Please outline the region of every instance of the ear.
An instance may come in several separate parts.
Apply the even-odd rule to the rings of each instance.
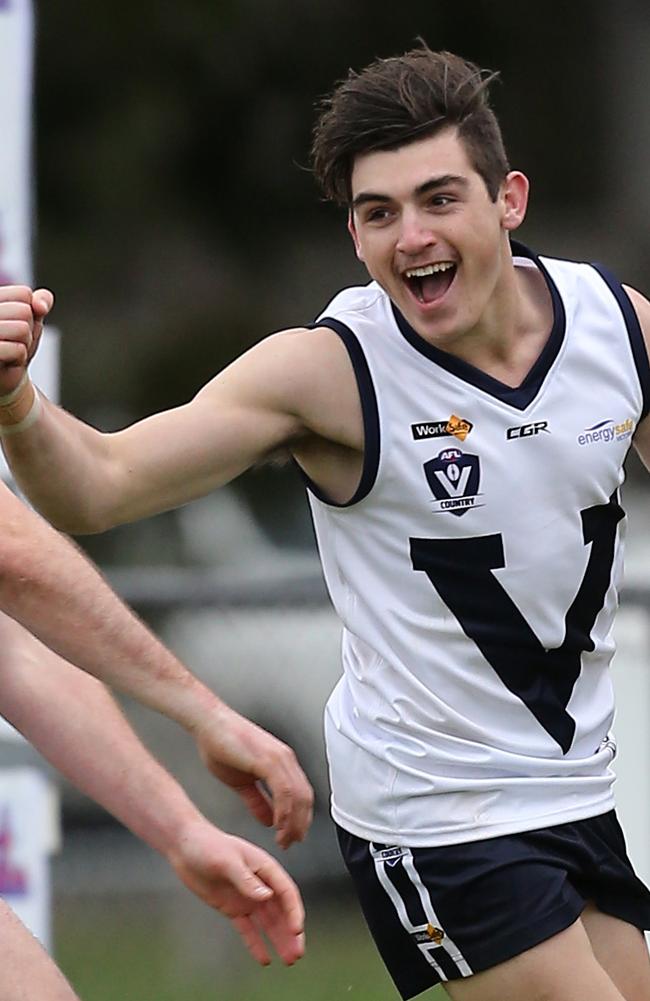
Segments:
[[[517,229],[523,221],[525,216],[528,202],[529,182],[526,176],[521,171],[511,171],[507,176],[501,190],[501,197],[503,209],[502,222],[503,228],[508,231]]]
[[[350,234],[354,244],[356,256],[360,261],[365,263],[364,258],[354,220],[353,210],[351,208],[348,213],[347,226],[348,231]]]

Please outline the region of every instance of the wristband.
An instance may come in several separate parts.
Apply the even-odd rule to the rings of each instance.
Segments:
[[[22,379],[13,391],[0,397],[0,437],[24,431],[34,423],[39,418],[41,407],[40,399],[26,371]]]

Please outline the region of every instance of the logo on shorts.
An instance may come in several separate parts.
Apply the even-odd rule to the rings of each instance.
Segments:
[[[434,511],[450,513],[460,517],[473,507],[484,506],[479,500],[480,467],[478,455],[465,453],[457,448],[452,447],[443,450],[433,459],[424,464],[424,471],[429,485],[435,498]]]
[[[617,422],[612,419],[604,420],[584,429],[576,438],[577,443],[582,446],[590,445],[595,443],[627,440],[631,437],[635,429],[635,423],[631,418],[627,418],[624,422]]]
[[[419,928],[412,932],[416,942],[420,945],[428,945],[432,942],[436,945],[440,946],[445,936],[445,932],[440,928],[429,923],[425,928]]]
[[[423,422],[411,425],[412,436],[414,440],[420,440],[450,436],[456,437],[459,441],[464,441],[474,426],[471,422],[452,414],[448,420],[440,420]]]
[[[371,845],[371,853],[375,861],[382,861],[392,867],[395,866],[404,855],[408,854],[408,849],[402,846],[390,846],[383,849],[379,849]]]

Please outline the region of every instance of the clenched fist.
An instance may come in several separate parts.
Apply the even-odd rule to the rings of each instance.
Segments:
[[[6,285],[0,287],[0,396],[7,395],[13,391],[21,380],[28,365],[37,350],[45,318],[53,307],[54,297],[50,290],[43,289],[33,290],[25,285]]]

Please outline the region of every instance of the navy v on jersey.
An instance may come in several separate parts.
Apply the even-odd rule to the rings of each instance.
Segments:
[[[420,338],[376,283],[340,292],[317,321],[337,332],[347,347],[359,386],[365,425],[364,471],[357,493],[346,506],[334,504],[310,482],[308,491],[329,594],[343,623],[343,675],[327,704],[326,731],[334,820],[347,831],[370,841],[419,847],[475,840],[597,816],[612,808],[613,696],[608,667],[614,650],[612,628],[621,570],[624,520],[618,497],[625,457],[650,399],[650,370],[638,323],[625,291],[603,271],[591,265],[541,258],[513,243],[516,267],[539,267],[551,295],[555,323],[544,350],[521,385],[513,389]]]

